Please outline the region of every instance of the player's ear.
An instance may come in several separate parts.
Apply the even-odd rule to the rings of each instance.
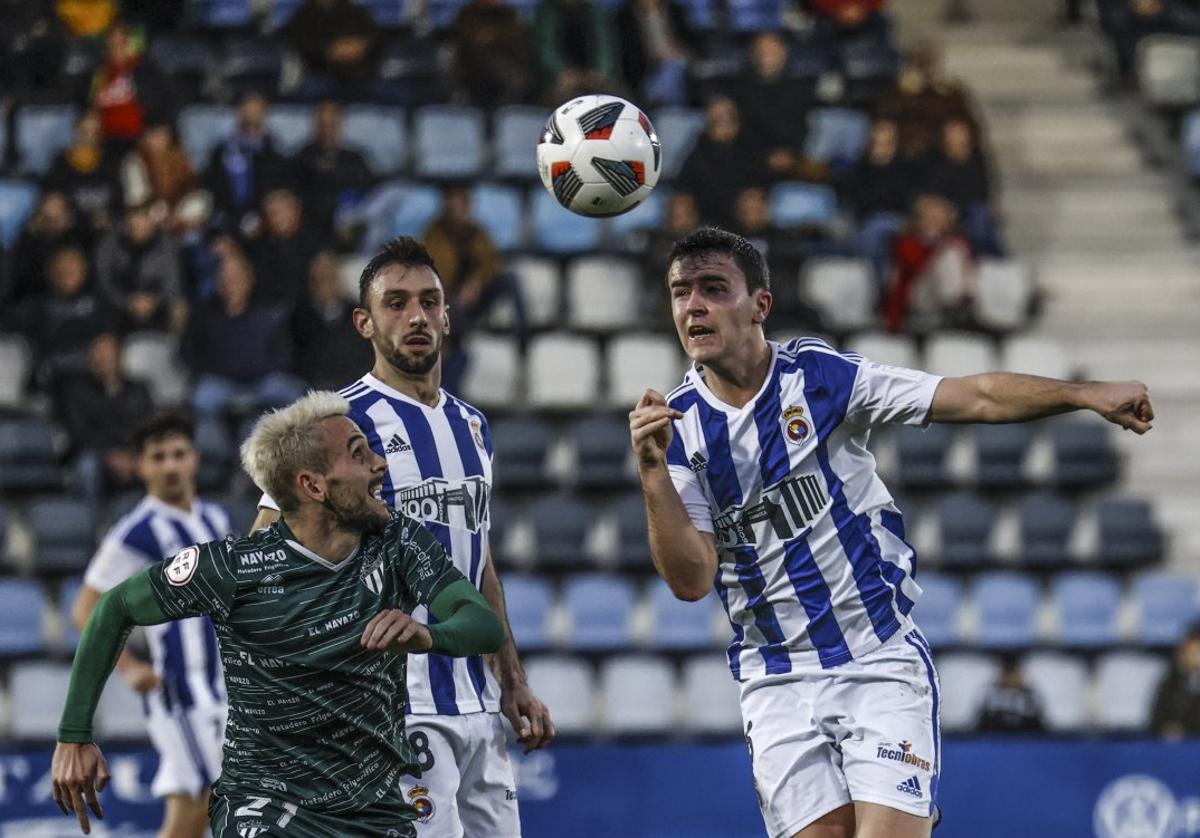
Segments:
[[[755,312],[752,318],[752,322],[756,325],[760,325],[764,323],[768,316],[772,307],[773,301],[773,296],[769,290],[761,289],[755,292]]]
[[[371,317],[369,311],[360,307],[355,307],[352,312],[352,322],[357,332],[365,339],[369,340],[373,338],[374,332],[374,325]]]
[[[322,504],[327,497],[323,480],[316,472],[302,471],[296,475],[296,485],[302,498],[306,498]]]

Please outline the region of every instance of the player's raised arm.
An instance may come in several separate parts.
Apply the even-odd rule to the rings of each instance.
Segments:
[[[718,563],[713,533],[699,530],[690,515],[668,469],[668,452],[673,436],[672,422],[682,417],[682,413],[668,406],[662,394],[648,389],[629,416],[631,437],[646,505],[650,551],[656,570],[679,600],[699,601],[711,590]]]

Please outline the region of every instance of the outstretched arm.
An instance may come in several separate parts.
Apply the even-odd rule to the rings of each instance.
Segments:
[[[380,612],[368,622],[361,637],[361,645],[368,649],[398,653],[435,652],[457,657],[493,653],[499,648],[504,638],[504,632],[495,614],[472,584],[463,577],[445,587],[429,605],[429,611],[438,621],[432,625],[423,625],[402,609],[388,609]]]
[[[1081,409],[1092,410],[1115,424],[1141,435],[1151,429],[1154,413],[1147,388],[1142,382],[1071,382],[1035,376],[1010,373],[988,373],[942,380],[936,390],[929,413],[929,421],[951,423],[1006,423],[1027,421]]]

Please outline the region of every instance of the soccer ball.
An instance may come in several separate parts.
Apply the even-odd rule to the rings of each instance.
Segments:
[[[605,217],[619,215],[636,207],[647,197],[658,181],[661,168],[661,147],[650,121],[640,109],[624,99],[603,94],[578,97],[557,108],[548,119],[537,146],[538,170],[544,186],[567,209],[584,216]]]

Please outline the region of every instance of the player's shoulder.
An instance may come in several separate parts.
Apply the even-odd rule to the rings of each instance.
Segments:
[[[207,518],[213,518],[218,519],[212,523],[218,524],[228,529],[231,523],[232,519],[228,509],[224,504],[216,500],[204,497],[197,497],[195,503],[198,510],[201,516]]]
[[[361,407],[375,396],[377,392],[368,373],[337,391],[337,393],[349,402],[352,412]]]
[[[806,360],[820,363],[827,360],[846,362],[857,364],[862,362],[862,357],[856,353],[840,351],[824,340],[816,337],[796,337],[782,343],[778,344],[778,356],[786,361],[797,361]]]
[[[664,396],[665,400],[670,407],[685,412],[697,400],[697,388],[692,376],[692,369],[690,365],[683,382]]]
[[[150,560],[155,561],[162,559],[161,550],[153,528],[153,522],[156,512],[148,497],[143,497],[129,510],[123,514],[112,524],[104,539],[109,545],[116,545],[142,553]]]

